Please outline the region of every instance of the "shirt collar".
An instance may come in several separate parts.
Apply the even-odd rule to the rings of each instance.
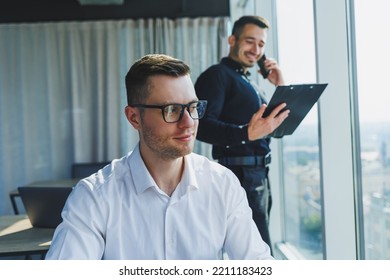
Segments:
[[[129,159],[128,163],[130,168],[131,174],[137,194],[141,194],[142,193],[147,189],[151,187],[156,186],[156,184],[146,167],[144,162],[141,157],[139,147],[139,142],[134,149],[129,157]]]
[[[156,183],[150,174],[140,154],[139,145],[138,143],[129,157],[129,164],[134,184],[137,194],[141,194],[142,193],[149,188],[154,187],[158,188]],[[191,187],[198,189],[199,187],[195,174],[195,169],[192,161],[191,160],[191,155],[184,156],[185,165],[181,181],[178,185],[180,193],[183,194]]]
[[[191,154],[184,156],[185,164],[185,165],[181,182],[183,182],[185,185],[199,189],[199,186],[196,175],[196,169],[192,160],[192,156]]]
[[[225,57],[221,59],[221,63],[229,68],[230,68],[236,72],[241,73],[239,74],[244,75],[248,77],[251,75],[250,71],[247,70],[245,74],[244,71],[244,69],[242,65],[236,61],[232,59],[229,57]]]

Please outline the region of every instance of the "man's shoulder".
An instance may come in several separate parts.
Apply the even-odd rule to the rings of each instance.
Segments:
[[[231,170],[220,164],[216,161],[210,159],[205,156],[195,153],[191,153],[189,157],[195,170],[196,171],[202,173],[206,173],[211,176],[224,176],[228,175],[229,177],[232,173]]]
[[[108,186],[113,184],[113,183],[122,181],[122,177],[123,177],[127,174],[129,170],[128,165],[128,159],[131,155],[131,151],[130,153],[120,158],[112,160],[110,163],[95,173],[85,178],[80,181],[81,185],[87,186],[90,190],[96,193],[100,193],[100,192],[108,190]]]
[[[202,190],[208,190],[205,192],[221,195],[231,195],[241,190],[241,185],[238,179],[234,173],[229,169],[215,161],[211,160],[204,156],[198,154],[192,153],[190,156],[192,172],[194,172],[194,176],[196,176],[198,183],[202,186],[207,186],[206,188],[202,188]]]
[[[217,73],[222,73],[226,72],[229,68],[225,65],[221,63],[217,63],[210,66],[203,72],[202,73],[202,74]]]
[[[197,79],[195,85],[195,87],[199,89],[198,87],[203,87],[207,88],[212,85],[210,84],[218,83],[223,85],[227,84],[227,83],[230,79],[231,74],[229,74],[230,70],[227,66],[220,63],[211,66],[201,73]]]

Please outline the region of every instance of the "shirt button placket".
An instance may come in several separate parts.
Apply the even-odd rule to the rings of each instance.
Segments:
[[[176,246],[174,236],[174,231],[175,227],[174,222],[174,217],[171,213],[171,209],[172,205],[168,205],[166,212],[165,221],[165,241],[166,255],[166,259],[175,259],[176,255]]]

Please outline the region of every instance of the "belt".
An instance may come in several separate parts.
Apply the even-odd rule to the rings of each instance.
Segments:
[[[223,165],[235,165],[256,166],[260,166],[267,167],[271,162],[271,155],[270,153],[264,156],[253,156],[233,157],[222,157],[218,159],[218,162]]]

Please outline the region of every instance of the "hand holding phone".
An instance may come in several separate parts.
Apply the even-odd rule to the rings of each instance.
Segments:
[[[271,70],[269,70],[265,67],[264,62],[266,59],[266,58],[265,54],[264,54],[257,63],[261,71],[261,73],[264,79],[266,79],[267,78],[270,71]]]

